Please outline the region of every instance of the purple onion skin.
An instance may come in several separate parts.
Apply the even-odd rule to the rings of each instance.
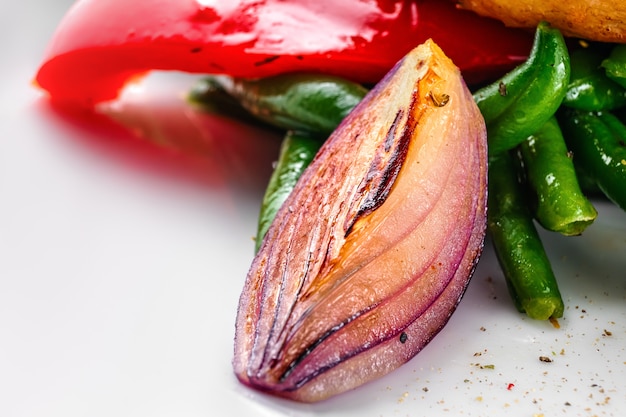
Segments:
[[[403,58],[365,98],[327,140],[278,213],[251,265],[240,299],[237,317],[233,365],[235,374],[242,384],[267,393],[303,402],[321,401],[391,372],[415,356],[446,324],[462,298],[482,251],[485,236],[487,175],[486,133],[484,121],[457,68],[433,41],[427,41]]]

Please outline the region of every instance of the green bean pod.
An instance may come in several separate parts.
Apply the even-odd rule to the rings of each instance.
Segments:
[[[609,55],[601,64],[605,71],[608,78],[619,84],[624,88],[626,88],[626,44],[614,45]]]
[[[597,212],[589,200],[582,192],[578,181],[574,165],[569,153],[559,126],[556,117],[551,117],[541,128],[520,145],[520,152],[522,156],[528,185],[535,195],[534,215],[538,222],[546,229],[570,236],[579,235],[597,218]]]
[[[551,27],[544,21],[537,26],[533,47],[526,62],[506,74],[499,80],[475,92],[474,97],[486,121],[489,140],[489,154],[494,155],[500,152],[514,148],[540,127],[547,119],[553,115],[562,102],[569,80],[570,72],[569,53],[563,37],[559,30]]]
[[[565,109],[559,113],[559,121],[568,147],[573,153],[574,163],[588,176],[594,180],[605,195],[622,209],[626,210],[626,126],[614,114],[607,112],[589,112]]]
[[[579,185],[583,193],[593,199],[599,199],[606,198],[604,194],[597,185],[596,181],[591,178],[582,170],[580,168],[576,162],[573,161]]]
[[[562,104],[567,107],[590,111],[602,111],[611,110],[626,105],[626,89],[622,86],[607,76],[607,72],[602,66],[607,53],[605,49],[597,45],[572,51],[570,55],[571,69],[570,81]],[[606,64],[616,70],[616,65],[609,64],[616,61],[611,61]]]
[[[488,230],[509,291],[518,310],[537,320],[563,317],[564,305],[553,270],[534,223],[533,218],[525,199],[525,193],[519,181],[519,160],[508,152],[503,152],[490,159],[489,165]]]
[[[298,74],[285,74],[254,80],[239,79],[226,76],[212,76],[211,79],[232,96],[248,111],[256,117],[274,126],[288,130],[306,131],[318,134],[325,138],[332,132],[345,117],[362,99],[368,91],[365,87],[338,77],[327,75],[296,73]]]
[[[279,157],[267,187],[262,202],[258,222],[258,227],[255,242],[255,253],[260,247],[263,239],[276,214],[295,186],[301,175],[313,159],[323,142],[306,134],[288,130],[281,145]]]
[[[232,96],[212,77],[203,77],[195,83],[187,95],[187,99],[189,103],[200,108],[204,111],[228,117],[247,124],[263,126],[268,128],[268,124],[253,115],[246,109],[241,104],[236,98]]]

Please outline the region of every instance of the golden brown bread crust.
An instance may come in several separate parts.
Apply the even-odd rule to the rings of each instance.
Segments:
[[[548,21],[551,25],[560,29],[565,36],[575,37],[596,41],[626,43],[626,1],[622,0],[611,1],[607,0],[457,0],[459,7],[471,10],[481,15],[495,18],[500,20],[508,26],[533,28],[542,20]]]

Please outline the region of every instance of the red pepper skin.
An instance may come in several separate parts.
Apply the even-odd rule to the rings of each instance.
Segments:
[[[151,70],[174,70],[195,73],[221,73],[241,77],[255,78],[296,71],[313,71],[342,76],[358,82],[375,83],[408,51],[431,37],[461,69],[469,84],[484,81],[510,69],[525,59],[532,45],[532,34],[522,30],[506,28],[501,23],[457,8],[453,1],[433,0],[203,0],[204,6],[195,0],[78,0],[63,19],[52,39],[35,79],[36,84],[48,92],[52,100],[88,106],[116,98],[121,90],[130,80]]]

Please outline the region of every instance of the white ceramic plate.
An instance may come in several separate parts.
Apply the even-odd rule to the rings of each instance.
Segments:
[[[158,150],[114,126],[56,112],[29,84],[47,40],[71,1],[27,0],[0,6],[3,63],[0,76],[0,416],[14,417],[237,416],[502,416],[624,416],[626,411],[626,214],[611,205],[598,203],[599,218],[583,237],[569,238],[543,233],[567,307],[559,330],[548,323],[532,321],[514,311],[489,243],[464,300],[446,328],[412,361],[384,378],[320,404],[306,405],[273,399],[238,385],[230,368],[236,303],[253,251],[252,239],[259,203],[278,144],[269,135],[252,139],[231,125],[219,125],[203,138],[203,157],[189,161],[175,152]],[[191,80],[177,77],[157,95],[174,104]],[[148,120],[150,126],[168,121],[160,117]],[[166,115],[171,110],[152,106]]]

